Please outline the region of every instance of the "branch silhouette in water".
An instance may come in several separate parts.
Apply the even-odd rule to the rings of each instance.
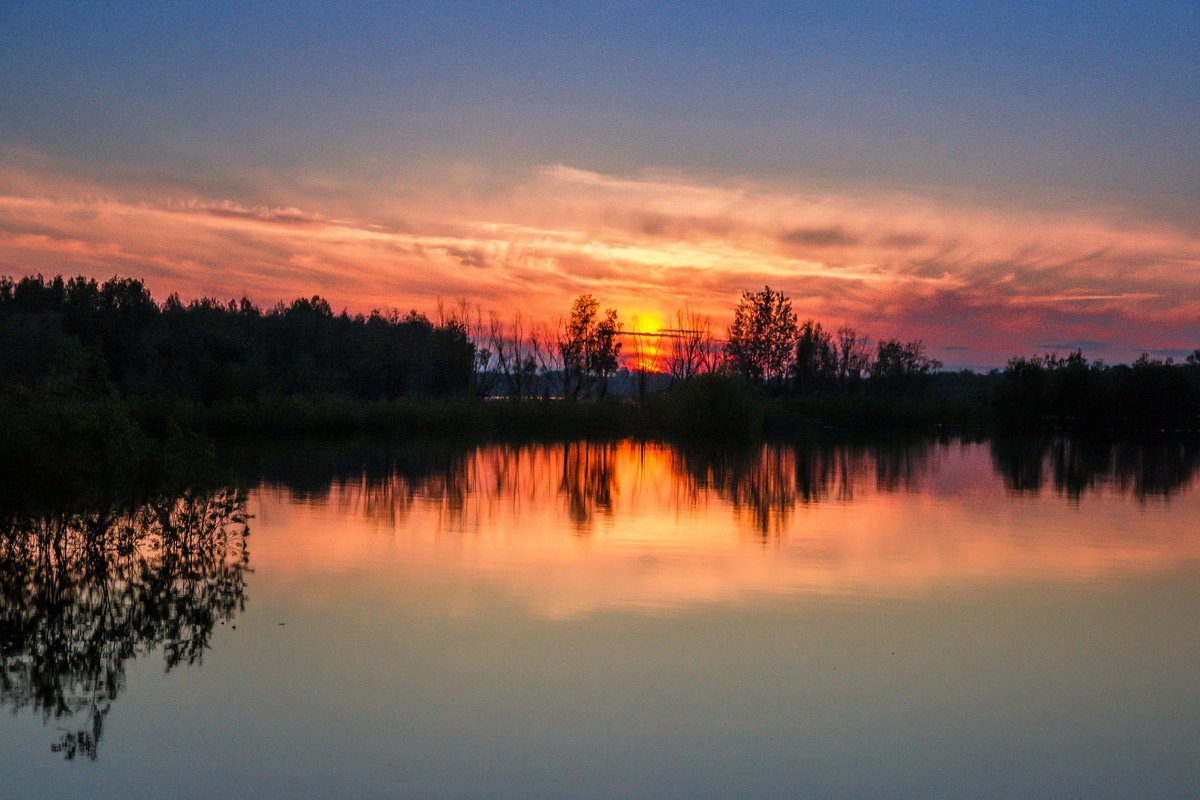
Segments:
[[[248,563],[246,499],[241,492],[222,490],[162,497],[129,510],[105,509],[97,512],[52,514],[27,517],[12,513],[0,522],[0,701],[14,712],[29,708],[40,714],[47,723],[69,724],[51,750],[71,759],[81,756],[96,760],[105,717],[125,686],[126,664],[133,659],[161,649],[167,670],[201,662],[217,624],[234,619],[244,608]]]

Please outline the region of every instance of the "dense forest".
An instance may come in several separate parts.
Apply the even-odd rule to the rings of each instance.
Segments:
[[[1020,357],[987,374],[944,370],[919,341],[870,340],[847,326],[828,331],[817,320],[800,321],[786,295],[768,288],[741,294],[728,329],[718,338],[708,318],[684,308],[669,328],[650,332],[626,331],[616,309],[605,309],[590,295],[579,296],[556,324],[528,325],[518,313],[507,322],[462,304],[433,314],[388,312],[352,315],[315,296],[263,310],[247,300],[153,298],[140,280],[33,277],[0,280],[0,440],[6,476],[20,473],[24,462],[52,453],[60,481],[69,482],[82,463],[105,469],[134,469],[139,443],[223,435],[280,434],[650,435],[705,436],[801,435],[824,430],[884,432],[907,428],[1105,431],[1192,430],[1200,414],[1200,352],[1180,364],[1144,356],[1128,366],[1088,362],[1080,352]]]
[[[207,297],[184,305],[175,294],[156,304],[141,281],[117,278],[101,283],[83,278],[45,280],[40,277],[0,281],[0,368],[5,390],[72,391],[93,395],[114,391],[126,396],[162,395],[208,404],[273,395],[343,394],[363,401],[408,396],[444,397],[469,391],[475,350],[462,327],[452,320],[437,326],[422,314],[374,313],[368,316],[335,315],[327,302],[316,296],[263,311],[246,300],[223,303]]]

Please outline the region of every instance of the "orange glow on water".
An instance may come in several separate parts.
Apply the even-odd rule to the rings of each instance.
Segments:
[[[843,596],[913,595],[943,586],[998,582],[1083,581],[1128,573],[1168,570],[1200,562],[1200,504],[1191,490],[1171,501],[1169,514],[1155,502],[1138,501],[1107,483],[1078,503],[1051,494],[1007,495],[983,445],[943,446],[901,456],[850,449],[810,452],[768,447],[736,464],[687,454],[659,444],[573,444],[522,448],[491,447],[472,452],[448,472],[417,481],[397,477],[332,486],[327,495],[296,504],[280,489],[261,487],[253,497],[256,515],[255,565],[298,581],[314,570],[355,574],[394,560],[393,570],[421,570],[447,585],[487,587],[549,618],[567,618],[612,607],[666,611],[701,603],[746,602],[776,594],[812,593]]]

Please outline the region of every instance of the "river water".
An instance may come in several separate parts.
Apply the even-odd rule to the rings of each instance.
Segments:
[[[631,442],[454,447],[433,442],[404,447],[321,445],[240,452],[228,486],[159,499],[140,508],[11,519],[0,532],[2,694],[0,724],[0,797],[373,797],[1195,798],[1200,795],[1200,496],[1192,481],[1200,450],[1189,443],[1082,443],[1053,439],[1004,444],[955,440],[875,444],[769,445],[737,450]]]

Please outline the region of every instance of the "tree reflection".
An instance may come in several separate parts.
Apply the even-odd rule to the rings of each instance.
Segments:
[[[1008,491],[1015,494],[1039,492],[1044,482],[1045,453],[1048,447],[1048,440],[1020,437],[1000,437],[991,443],[990,452],[994,470],[1001,476]]]
[[[889,492],[918,490],[923,479],[930,471],[930,457],[936,451],[934,443],[922,442],[904,441],[884,442],[871,448],[871,457],[875,465],[876,485],[879,490]]]
[[[616,481],[615,459],[617,444],[611,443],[574,442],[562,445],[563,451],[560,491],[566,500],[569,516],[579,530],[585,530],[589,526],[596,511],[611,515]]]
[[[124,687],[127,661],[161,648],[168,671],[181,664],[200,663],[216,625],[231,619],[244,608],[247,565],[245,494],[224,490],[160,498],[129,510],[28,515],[10,513],[0,520],[0,700],[15,712],[27,708],[69,726],[51,748],[68,758],[96,759],[106,714]]]
[[[1001,437],[991,443],[991,453],[994,469],[1003,477],[1006,488],[1013,493],[1036,493],[1046,485],[1049,475],[1057,492],[1077,501],[1086,494],[1110,486],[1143,500],[1153,497],[1169,497],[1187,488],[1200,464],[1200,442],[1192,438],[1144,439],[1116,441],[1071,437]]]
[[[831,499],[831,494],[838,500],[849,500],[853,495],[854,479],[849,459],[841,457],[843,449],[827,444],[795,448],[796,463],[795,478],[797,501],[804,504],[811,504]]]
[[[1123,491],[1130,491],[1136,497],[1169,496],[1188,488],[1200,463],[1200,443],[1196,440],[1183,440],[1163,439],[1145,443],[1122,443],[1115,446],[1114,469],[1116,485]]]
[[[1074,500],[1079,499],[1085,492],[1095,489],[1111,471],[1112,461],[1112,448],[1108,443],[1087,439],[1060,437],[1048,445],[1052,467],[1053,478],[1056,491]]]
[[[422,441],[400,445],[379,443],[333,446],[304,446],[266,458],[258,450],[250,472],[239,477],[241,485],[269,484],[287,489],[294,498],[333,503],[394,529],[403,526],[414,509],[427,506],[437,509],[437,530],[457,535],[484,529],[486,520],[518,519],[525,509],[561,509],[563,519],[580,533],[590,530],[598,518],[611,517],[620,502],[636,508],[640,492],[663,487],[668,503],[691,510],[716,498],[728,504],[740,518],[739,527],[763,539],[793,528],[797,509],[819,503],[847,503],[873,493],[925,492],[930,481],[939,481],[938,491],[956,492],[963,480],[986,481],[987,459],[1009,493],[1036,493],[1047,487],[1073,500],[1098,492],[1128,492],[1139,498],[1171,495],[1186,488],[1200,462],[1199,440],[1122,441],[1061,437],[1004,437],[989,440],[878,439],[874,441],[730,444],[582,441],[471,446],[465,443]],[[985,444],[988,449],[972,448],[971,464],[957,477],[940,468],[949,448]]]
[[[865,482],[884,492],[916,489],[930,469],[931,444],[924,442],[884,442],[871,445],[819,442],[798,444],[767,444],[749,448],[686,446],[672,448],[672,469],[689,487],[685,496],[694,500],[710,489],[727,500],[757,534],[764,537],[786,529],[795,507],[831,501],[846,502],[854,498],[857,487]]]
[[[795,472],[789,458],[777,449],[761,447],[740,448],[694,445],[671,448],[672,473],[681,478],[688,488],[684,495],[692,505],[707,492],[714,491],[729,502],[740,515],[748,516],[755,530],[763,535],[783,527],[796,501],[796,491],[788,477]]]

